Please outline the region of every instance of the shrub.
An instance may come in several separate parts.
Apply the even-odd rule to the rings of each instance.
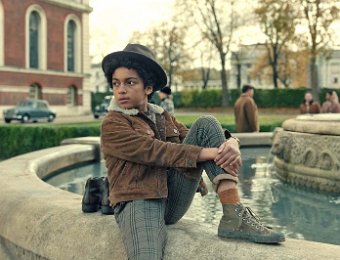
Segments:
[[[37,150],[60,145],[61,141],[68,138],[91,136],[99,136],[100,132],[99,124],[93,125],[69,126],[65,125],[41,126],[20,126],[15,125],[7,126],[0,126],[0,134],[1,138],[0,147],[0,159],[6,159],[18,155]]]
[[[307,90],[306,88],[297,88],[295,89],[255,89],[254,99],[257,104],[259,108],[268,108],[273,107],[277,108],[282,107],[298,107],[302,101]],[[220,107],[222,104],[222,89],[209,89],[207,90],[196,90],[190,91],[186,90],[179,92],[174,93],[174,100],[175,108],[201,108]],[[230,102],[230,106],[233,106],[238,97],[240,93],[237,89],[230,89],[229,92]],[[325,91],[320,93],[320,97],[324,98]]]

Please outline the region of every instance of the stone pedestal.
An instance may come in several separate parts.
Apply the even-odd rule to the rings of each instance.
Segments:
[[[329,192],[340,193],[340,114],[319,114],[317,115],[303,115],[296,118],[287,120],[283,123],[282,128],[277,129],[274,134],[272,148],[271,152],[275,155],[274,159],[277,175],[282,181],[315,189],[322,191]]]

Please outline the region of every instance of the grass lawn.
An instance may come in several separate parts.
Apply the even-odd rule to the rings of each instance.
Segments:
[[[207,114],[215,116],[224,127],[227,127],[235,124],[233,111],[232,108],[225,108],[227,109],[219,108],[213,109],[201,109],[193,110],[195,109],[180,110],[176,110],[175,114],[178,121],[188,126],[189,126],[202,115],[207,115]],[[296,117],[299,114],[297,109],[259,109],[259,121],[260,125],[281,125],[285,120]],[[54,125],[60,125],[76,127],[100,126],[101,120],[92,120],[94,121],[85,122],[63,123],[54,123],[51,127]]]
[[[219,109],[211,111],[194,111],[196,112],[188,111],[180,111],[176,113],[176,117],[178,121],[187,125],[191,125],[194,121],[202,115],[210,114],[216,117],[222,125],[235,125],[235,119],[232,108],[228,108],[224,112]],[[281,124],[286,120],[291,118],[295,118],[299,113],[299,111],[295,109],[259,109],[258,116],[259,114],[259,121],[260,125],[268,125],[272,124],[276,125]]]

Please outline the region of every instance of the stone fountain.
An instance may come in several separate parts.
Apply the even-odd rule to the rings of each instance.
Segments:
[[[298,116],[294,119],[287,120],[283,123],[282,128],[277,128],[273,136],[273,143],[271,151],[274,156],[274,163],[277,175],[282,181],[296,185],[332,193],[340,193],[340,114],[317,114],[315,115],[302,115]]]

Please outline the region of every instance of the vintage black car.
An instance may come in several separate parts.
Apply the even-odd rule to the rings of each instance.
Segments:
[[[3,111],[3,116],[5,123],[9,123],[13,120],[19,121],[23,123],[30,122],[46,121],[51,122],[56,118],[56,113],[51,110],[47,101],[43,100],[33,99],[27,99],[18,103],[16,107],[8,109]]]

